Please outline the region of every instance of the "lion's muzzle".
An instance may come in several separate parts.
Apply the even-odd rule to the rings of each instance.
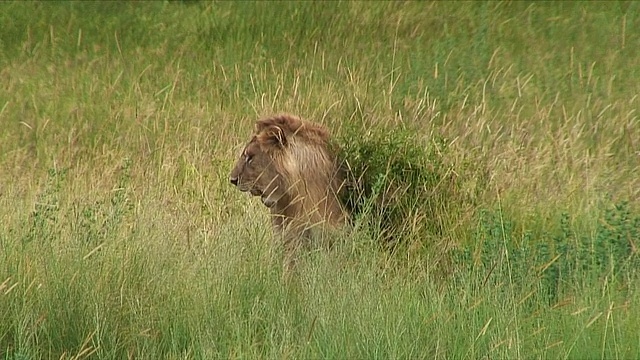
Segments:
[[[263,191],[262,191],[258,189],[251,189],[248,191],[252,194],[250,195],[257,196],[261,196],[263,195]]]
[[[229,179],[230,183],[238,188],[239,191],[244,192],[248,192],[253,196],[263,196],[264,192],[261,190],[247,186],[247,184],[243,182],[240,182],[238,177],[234,177],[232,175]]]

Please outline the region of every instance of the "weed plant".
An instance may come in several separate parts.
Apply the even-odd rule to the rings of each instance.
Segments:
[[[459,267],[467,269],[464,273],[474,268],[487,275],[482,280],[483,284],[495,284],[507,278],[518,286],[528,287],[533,283],[538,285],[537,291],[545,300],[553,304],[565,295],[563,291],[587,288],[602,280],[623,287],[633,286],[637,279],[640,259],[633,240],[638,238],[640,227],[640,218],[631,216],[626,203],[621,203],[606,209],[602,224],[597,226],[593,235],[577,235],[572,228],[570,215],[564,212],[558,219],[557,227],[552,231],[545,232],[543,239],[534,241],[530,228],[520,232],[514,230],[514,225],[501,211],[481,211],[475,236],[476,248],[456,249],[454,257]]]
[[[440,250],[446,249],[446,238],[443,233],[449,222],[461,213],[459,209],[464,208],[466,199],[461,196],[460,182],[451,164],[447,163],[447,145],[444,140],[435,138],[423,145],[413,133],[403,130],[374,129],[373,131],[364,131],[354,122],[343,130],[340,142],[340,156],[347,171],[348,184],[344,202],[351,213],[356,226],[364,226],[372,231],[371,235],[382,247],[403,254],[413,247],[433,253],[435,244],[443,245]]]

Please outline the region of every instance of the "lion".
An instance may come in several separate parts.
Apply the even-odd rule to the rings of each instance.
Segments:
[[[285,256],[285,271],[291,270],[295,262],[295,254],[300,247],[307,247],[313,240],[326,235],[326,230],[340,228],[347,222],[349,216],[340,199],[345,183],[345,174],[330,144],[330,133],[323,127],[288,114],[282,114],[261,119],[256,122],[254,132],[230,174],[230,182],[239,190],[261,198],[262,203],[269,209],[274,233],[283,241]]]

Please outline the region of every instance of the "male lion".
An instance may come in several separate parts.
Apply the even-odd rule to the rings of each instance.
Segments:
[[[293,115],[278,115],[258,120],[255,125],[255,129],[250,141],[245,147],[230,176],[230,182],[243,192],[248,192],[254,196],[260,196],[264,205],[270,209],[274,233],[284,241],[285,259],[285,269],[289,270],[293,266],[296,249],[309,244],[312,239],[323,235],[323,231],[328,227],[338,227],[346,222],[348,215],[339,200],[339,195],[346,180],[329,145],[329,134],[326,129],[318,125],[303,121]]]

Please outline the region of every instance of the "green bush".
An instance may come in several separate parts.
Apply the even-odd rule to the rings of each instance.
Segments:
[[[447,145],[443,138],[434,138],[425,143],[419,140],[413,131],[379,128],[363,133],[358,125],[350,124],[339,139],[340,155],[347,173],[348,185],[344,197],[344,203],[351,212],[353,221],[356,226],[366,226],[385,248],[397,249],[398,245],[406,246],[425,245],[430,240],[442,239],[442,235],[450,220],[464,201],[460,194],[460,182],[451,165],[447,164]]]
[[[475,249],[468,247],[460,248],[454,252],[455,266],[465,274],[472,272],[481,274],[482,287],[487,284],[495,285],[507,278],[517,287],[526,287],[537,283],[537,293],[550,303],[555,303],[565,292],[603,281],[617,283],[623,287],[634,282],[640,267],[640,257],[636,248],[636,243],[640,237],[640,215],[633,214],[627,202],[622,202],[605,210],[592,235],[582,231],[577,231],[570,215],[566,212],[559,215],[555,227],[536,235],[530,229],[517,230],[513,222],[500,211],[481,211],[478,217],[478,225],[474,235]]]

